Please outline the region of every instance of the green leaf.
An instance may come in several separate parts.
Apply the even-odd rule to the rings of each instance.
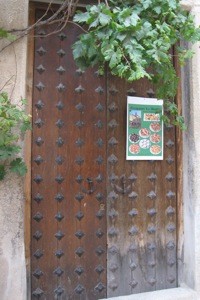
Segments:
[[[11,41],[12,41],[16,40],[16,36],[10,33],[5,29],[4,28],[0,28],[0,39],[5,38]]]
[[[170,8],[172,9],[176,9],[177,5],[177,0],[169,0],[167,1],[168,3]]]
[[[157,34],[154,29],[154,31],[152,31],[152,27],[151,23],[145,20],[145,21],[142,25],[141,29],[139,30],[137,30],[137,32],[135,34],[138,40],[141,40],[145,38],[146,37],[153,36],[154,38],[154,40]]]
[[[99,21],[102,26],[104,26],[110,23],[111,19],[111,16],[101,13],[99,15]]]
[[[148,7],[152,4],[151,2],[153,1],[149,0],[140,0],[141,4],[142,3],[145,10],[149,8]]]
[[[76,60],[83,55],[83,52],[85,52],[85,47],[82,41],[80,40],[79,40],[72,45],[74,59]]]
[[[113,53],[113,55],[112,55],[110,60],[109,65],[111,69],[116,66],[121,59],[122,53],[121,55],[120,51]]]
[[[124,26],[127,27],[132,26],[136,26],[136,25],[140,18],[139,17],[134,11],[132,14],[125,19]]]
[[[121,63],[120,63],[118,64],[116,70],[117,68],[117,74],[119,74],[119,77],[123,78],[123,77],[127,76],[125,75],[129,70],[130,69],[129,66],[125,65]]]
[[[21,98],[21,104],[23,105],[27,105],[27,100],[23,98]]]
[[[4,161],[18,153],[20,153],[18,152],[22,149],[18,146],[14,145],[12,146],[0,146],[0,160]]]
[[[97,18],[95,19],[94,20],[90,25],[89,28],[90,29],[94,27],[97,27],[99,24],[99,19]]]
[[[187,128],[187,126],[185,124],[184,117],[182,116],[176,116],[175,120],[172,121],[173,124],[179,126],[180,129],[182,130],[186,130]]]
[[[3,180],[6,174],[5,167],[4,165],[0,165],[0,181]]]
[[[0,147],[4,145],[5,141],[5,138],[3,132],[0,132]]]
[[[78,11],[75,15],[73,19],[74,22],[81,23],[87,23],[87,22],[90,17],[90,16],[89,12],[82,12]]]
[[[164,124],[169,124],[170,122],[170,120],[168,116],[164,115],[162,115],[161,118],[162,121],[163,119]]]
[[[193,43],[200,41],[200,27],[196,28],[193,15],[189,14],[181,8],[180,0],[133,0],[109,0],[109,8],[103,3],[96,5],[87,6],[87,13],[79,13],[73,18],[76,21],[90,26],[88,33],[81,35],[73,47],[73,52],[74,58],[79,67],[84,68],[99,63],[101,71],[107,64],[112,74],[130,81],[134,81],[146,77],[155,84],[156,92],[156,97],[164,99],[174,99],[176,92],[178,80],[172,61],[171,48],[181,40],[186,40]],[[180,118],[175,107],[171,104],[170,109],[173,120],[179,127],[183,128],[184,120]],[[193,55],[192,50],[186,51],[180,47],[178,54],[181,63],[184,64],[186,59],[190,59]],[[6,131],[10,124],[5,122],[4,126]],[[4,114],[4,107],[0,107],[0,113]]]
[[[27,169],[24,162],[23,162],[21,158],[16,158],[15,160],[11,161],[10,166],[10,168],[11,172],[16,173],[21,176],[23,176],[27,173]]]
[[[3,29],[5,28],[0,28],[0,38],[6,38],[8,33],[7,30]]]
[[[161,6],[157,6],[153,8],[153,12],[154,11],[159,15],[161,12]]]
[[[21,133],[25,133],[27,130],[31,130],[32,128],[30,121],[25,121],[27,122],[23,122],[23,123],[20,127],[20,129]]]

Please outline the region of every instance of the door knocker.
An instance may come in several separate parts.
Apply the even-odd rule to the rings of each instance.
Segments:
[[[131,185],[126,186],[126,178],[124,174],[122,177],[121,175],[121,185],[122,187],[119,186],[115,184],[114,186],[116,191],[119,193],[124,194],[124,195],[130,192],[131,190]]]
[[[86,194],[90,194],[89,195],[93,193],[93,191],[94,193],[96,189],[93,185],[93,181],[92,177],[88,176],[90,177],[87,177],[87,178],[89,189],[87,190],[82,187],[81,188],[82,192]]]

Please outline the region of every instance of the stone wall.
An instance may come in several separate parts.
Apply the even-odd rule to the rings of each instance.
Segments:
[[[23,187],[23,179],[19,178],[18,176],[9,174],[3,182],[0,182],[0,299],[5,300],[26,300],[26,273],[24,249],[24,210]],[[8,92],[13,102],[17,102],[21,97],[25,97],[26,68],[27,50],[27,42],[25,38],[19,41],[14,43],[10,46],[0,53],[0,89]],[[27,26],[28,18],[28,0],[0,0],[0,27],[3,27],[7,29],[19,28],[23,28]],[[6,41],[0,41],[0,49],[6,45]]]
[[[199,139],[200,124],[199,120],[200,112],[200,43],[197,43],[194,47],[195,55],[189,68],[187,66],[183,74],[186,84],[183,83],[184,102],[183,100],[184,108],[184,112],[188,125],[188,129],[184,135],[184,201],[185,207],[184,211],[185,231],[185,258],[184,263],[185,267],[184,272],[184,281],[191,287],[200,293],[200,244],[199,240],[200,232],[200,157],[200,137]],[[200,26],[200,0],[195,0],[191,9],[191,10],[195,17],[196,24]],[[190,87],[188,91],[188,86]]]

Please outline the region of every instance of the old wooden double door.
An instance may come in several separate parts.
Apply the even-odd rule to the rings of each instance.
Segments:
[[[35,39],[33,109],[32,164],[32,232],[31,255],[32,299],[60,300],[74,299],[91,300],[168,288],[177,287],[176,230],[176,152],[175,129],[169,125],[165,130],[164,161],[125,161],[126,120],[126,95],[135,95],[149,98],[154,94],[150,83],[144,80],[131,84],[112,76],[108,73],[99,77],[95,69],[90,69],[84,72],[77,68],[72,56],[71,46],[81,30],[73,24],[69,24],[55,35],[47,35],[56,27],[52,26],[40,28]]]

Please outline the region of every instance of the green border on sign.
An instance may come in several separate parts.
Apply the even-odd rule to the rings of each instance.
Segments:
[[[147,98],[132,97],[128,97],[127,108],[127,159],[132,160],[159,160],[163,159],[163,123],[162,119],[163,109],[163,101],[155,99]]]

